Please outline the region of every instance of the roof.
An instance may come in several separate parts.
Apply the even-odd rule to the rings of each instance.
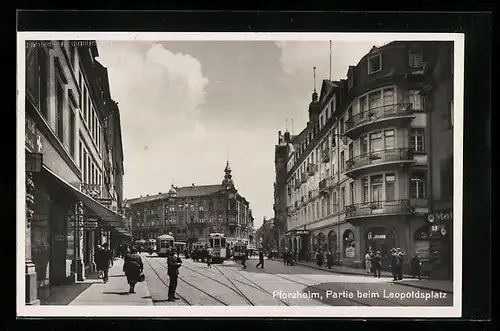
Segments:
[[[176,198],[191,197],[198,197],[211,195],[220,191],[224,189],[220,183],[216,185],[205,185],[195,186],[175,187],[177,193]],[[159,200],[167,199],[170,195],[167,193],[158,194],[143,197],[128,199],[125,201],[130,204],[135,204],[149,202]]]

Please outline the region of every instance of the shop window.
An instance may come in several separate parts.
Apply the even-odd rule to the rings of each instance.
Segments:
[[[355,240],[353,231],[349,230],[346,230],[343,235],[342,239],[343,245],[343,254],[345,258],[355,258]]]

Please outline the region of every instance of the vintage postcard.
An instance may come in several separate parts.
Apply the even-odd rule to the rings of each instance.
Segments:
[[[461,317],[462,253],[462,205],[464,38],[463,34],[277,33],[76,33],[18,32],[18,221],[17,316],[181,316]]]

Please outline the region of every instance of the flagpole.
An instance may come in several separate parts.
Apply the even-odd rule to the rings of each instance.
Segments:
[[[330,39],[329,44],[329,79],[331,82],[332,65],[332,42]]]

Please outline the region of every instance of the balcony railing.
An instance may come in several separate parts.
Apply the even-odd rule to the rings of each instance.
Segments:
[[[405,148],[395,148],[391,149],[388,149],[367,153],[351,158],[346,161],[346,171],[351,172],[359,168],[371,165],[383,164],[383,163],[399,161],[413,161],[413,153],[411,149]]]
[[[361,217],[377,216],[384,215],[407,214],[414,214],[415,210],[408,199],[404,199],[400,200],[380,201],[355,204],[346,206],[345,211],[345,219],[351,219]]]
[[[322,150],[321,153],[322,162],[324,162],[325,163],[330,161],[330,149],[328,148],[326,148]]]
[[[326,190],[327,188],[328,177],[324,179],[319,182],[319,191],[322,192]]]
[[[346,122],[346,127],[347,131],[351,130],[356,127],[374,122],[385,119],[413,115],[413,110],[410,103],[397,103],[399,104],[387,105],[374,108],[368,110],[357,114],[349,118]]]
[[[314,175],[318,170],[318,166],[315,164],[308,164],[307,166],[307,170],[306,170],[309,176],[314,176]]]
[[[81,183],[81,192],[86,194],[90,196],[95,199],[98,199],[102,197],[102,189],[101,185],[85,183]]]

